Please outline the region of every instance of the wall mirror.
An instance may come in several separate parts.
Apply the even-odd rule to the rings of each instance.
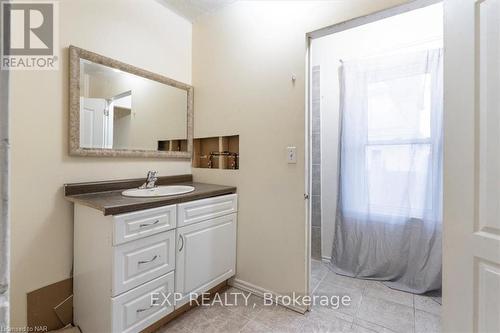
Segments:
[[[193,87],[158,74],[153,73],[92,52],[70,45],[70,154],[82,156],[98,156],[191,158],[193,141]]]

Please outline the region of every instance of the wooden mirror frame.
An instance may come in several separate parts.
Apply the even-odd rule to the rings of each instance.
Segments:
[[[103,56],[99,54],[70,45],[69,50],[69,71],[70,75],[69,82],[69,153],[73,156],[127,157],[160,158],[191,159],[193,146],[193,96],[194,90],[192,86],[146,70]],[[187,91],[187,151],[164,151],[133,149],[118,149],[84,148],[80,147],[80,59],[84,59],[99,64],[161,83]]]

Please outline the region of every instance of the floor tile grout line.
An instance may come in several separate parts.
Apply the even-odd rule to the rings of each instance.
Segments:
[[[412,296],[413,304],[413,312],[414,316],[413,325],[413,332],[416,332],[416,310],[415,295]]]
[[[255,318],[244,314],[239,313],[238,314],[234,308],[237,308],[237,306],[222,306],[227,309],[231,312],[235,314],[239,315],[247,319],[252,320]],[[252,296],[260,297],[250,292],[247,292],[250,295],[244,294],[244,295],[249,297]],[[242,293],[244,293],[247,291],[244,291],[234,287],[231,288],[234,288]],[[254,312],[254,314],[258,314],[264,309],[259,309],[258,311]],[[256,308],[252,307],[252,310]]]
[[[325,263],[321,262],[322,265],[327,268],[327,272],[325,273],[323,277],[319,282],[316,287],[311,294],[318,288],[322,281],[323,282],[325,280],[328,275],[329,272],[333,272],[335,275],[336,273],[330,270],[330,269]],[[349,329],[352,329],[356,317],[354,316],[353,315],[353,320],[354,321],[350,322]],[[361,304],[361,302],[358,308],[358,309],[358,311]]]
[[[357,312],[356,313],[354,320],[359,319],[358,316],[359,311],[361,307],[361,304],[363,300],[363,296],[365,299],[366,297],[371,298],[377,299],[395,304],[399,306],[404,306],[409,308],[413,308],[414,316],[414,323],[415,321],[415,311],[414,294],[411,294],[412,298],[412,305],[411,307],[405,304],[403,304],[390,300],[378,297],[367,296],[365,292],[368,287],[369,286],[365,283],[361,297],[361,300],[360,305]],[[387,327],[384,325],[370,321],[371,320],[362,319],[362,320],[367,322],[384,328],[392,332],[395,332],[391,328]],[[372,280],[382,285],[387,288],[381,281]],[[415,331],[415,323],[411,326],[413,326],[413,331]],[[363,281],[367,281],[369,280],[365,280]],[[362,326],[363,328],[363,325],[359,325]],[[354,326],[354,321],[353,324]]]
[[[403,306],[411,309],[413,308],[414,316],[415,319],[415,309],[412,307],[399,303],[385,299],[376,297],[368,296],[366,296],[366,297],[384,301],[392,303],[399,306]],[[378,323],[365,319],[360,319],[362,320],[370,323],[384,328],[392,332],[396,332],[394,330],[388,327],[383,324]],[[414,326],[415,324],[411,325]],[[361,324],[360,326],[362,326]],[[356,316],[357,318],[357,315]]]
[[[350,324],[349,328],[352,329],[357,318],[362,303],[364,291],[366,287],[366,283],[363,283],[363,287],[361,291],[361,296],[359,304],[355,314],[354,314],[352,322],[350,322]],[[333,274],[337,274],[328,266],[326,267],[328,271],[323,278],[321,282],[325,279],[329,272],[332,272]],[[324,264],[325,266],[327,265],[325,264]]]
[[[415,314],[416,316],[416,311],[420,311],[429,314],[440,317],[441,319],[442,313],[441,315],[442,304],[441,304],[435,300],[430,296],[416,295],[414,295],[414,302]],[[429,298],[438,305],[439,309],[439,313],[437,313],[427,310],[428,309],[418,308],[416,306],[416,297],[418,296],[425,297]]]
[[[233,313],[241,316],[249,320],[250,321],[255,319],[255,317],[251,317],[247,315],[239,313],[237,313],[233,306],[223,306],[227,309]],[[250,295],[244,294],[249,297],[252,296],[258,297],[259,299],[263,299],[263,298],[251,292],[249,292],[239,289],[235,287],[231,287],[243,293],[247,292]],[[257,315],[264,310],[261,308],[257,311],[253,313],[256,315]],[[256,308],[252,307],[252,310]]]
[[[425,310],[417,308],[415,308],[415,311],[424,312],[424,313],[436,316],[441,317],[441,313],[438,314],[434,312],[432,312]]]
[[[361,294],[360,301],[358,307],[358,308],[355,313],[353,317],[353,320],[351,324],[351,329],[352,329],[354,325],[354,321],[355,323],[357,318],[358,320],[358,315],[362,305],[364,294],[363,296],[363,291]]]
[[[242,332],[249,324],[252,320],[251,319],[247,321],[247,323],[237,332]]]
[[[328,270],[324,275],[319,281],[316,285],[311,292],[311,296],[314,293],[319,286],[324,280],[328,274]]]
[[[255,317],[251,317],[247,315],[235,312],[237,311],[232,309],[234,307],[226,307],[228,310],[234,314],[238,315],[246,319],[251,320],[255,319]],[[256,316],[257,315],[264,309],[259,309],[258,311],[254,312]]]
[[[354,324],[358,318],[358,315],[362,305],[363,299],[365,295],[365,292],[367,288],[367,283],[365,282],[364,281],[363,286],[361,293],[361,296],[358,308],[355,313],[353,317],[353,321],[351,325],[351,329],[353,328]]]
[[[363,319],[362,318],[363,322],[371,323],[369,324],[375,325],[379,327],[383,328],[391,332],[396,333],[398,333],[392,329],[378,323],[374,323],[374,322],[367,320]],[[360,325],[359,321],[356,325],[360,326],[362,327],[374,331],[368,327],[364,326],[363,326],[362,322]]]
[[[386,326],[379,323],[376,323],[369,320],[359,318],[360,319],[366,322],[382,327],[387,330],[391,332],[396,332],[392,329],[387,327]],[[363,300],[363,297],[369,297],[371,296],[367,296],[362,293],[361,295],[361,299],[359,307],[354,317],[353,326],[354,324],[354,320],[355,322],[357,318],[358,319],[358,314],[361,308],[361,304]],[[396,302],[392,302],[392,303],[400,305],[405,305]],[[368,287],[365,283],[365,288],[364,286],[363,291]],[[364,327],[363,325],[357,324],[355,325],[357,325]],[[376,299],[378,299],[385,300],[380,298],[375,298]],[[365,328],[369,329],[370,328],[366,327]],[[375,281],[378,282],[380,281]]]
[[[432,300],[441,306],[442,306],[442,303],[441,303],[432,297],[431,298]]]

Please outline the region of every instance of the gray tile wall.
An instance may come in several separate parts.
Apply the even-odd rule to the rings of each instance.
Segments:
[[[321,125],[320,102],[321,97],[320,92],[320,66],[314,66],[312,69],[312,89],[311,93],[312,111],[311,117],[312,121],[312,191],[311,195],[312,217],[312,257],[320,259],[321,257],[321,139],[320,135]]]

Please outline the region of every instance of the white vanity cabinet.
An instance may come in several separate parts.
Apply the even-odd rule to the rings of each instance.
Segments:
[[[105,332],[140,332],[187,302],[191,292],[202,293],[207,291],[235,274],[236,244],[237,194],[225,195],[111,216],[104,216],[101,211],[79,204],[75,204],[74,253],[74,321],[84,333]],[[154,292],[164,294],[179,292],[185,297],[174,306],[167,302],[160,306],[151,306],[151,296]]]

